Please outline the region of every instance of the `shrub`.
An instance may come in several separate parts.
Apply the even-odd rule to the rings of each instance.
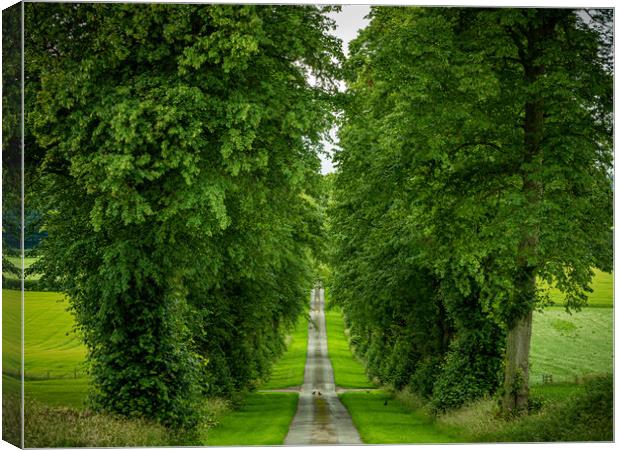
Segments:
[[[613,378],[611,374],[590,380],[586,384],[584,392],[576,395],[559,403],[552,404],[535,414],[516,419],[499,431],[481,435],[479,440],[505,442],[539,442],[562,441],[613,441]]]
[[[434,384],[431,405],[433,410],[440,412],[459,407],[476,399],[492,393],[497,389],[500,380],[501,366],[500,351],[492,337],[499,331],[491,322],[481,325],[481,330],[465,332],[454,340],[443,365],[439,376]]]
[[[440,371],[441,359],[439,356],[427,356],[417,364],[415,371],[411,377],[409,382],[409,386],[413,391],[418,393],[428,399],[432,394],[434,384]]]

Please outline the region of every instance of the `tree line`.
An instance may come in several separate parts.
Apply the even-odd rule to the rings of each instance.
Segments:
[[[228,395],[256,386],[285,347],[283,337],[302,312],[313,280],[325,274],[324,259],[328,259],[333,298],[343,308],[354,345],[372,375],[399,388],[408,386],[428,397],[439,411],[450,408],[502,388],[505,410],[522,409],[527,401],[529,339],[533,309],[545,303],[538,281],[555,284],[566,294],[568,308],[583,306],[593,267],[611,270],[612,87],[608,11],[373,7],[370,24],[351,45],[351,55],[345,59],[328,13],[337,7],[229,5],[28,4],[26,9],[26,204],[37,212],[38,229],[46,231],[33,270],[42,273],[42,281],[66,293],[87,349],[92,388],[90,402],[94,409],[157,420],[169,426],[193,429],[200,421],[203,396]],[[337,174],[321,178],[319,155],[326,133],[339,120],[340,142]],[[338,92],[338,79],[347,80],[346,93]]]
[[[333,182],[330,222],[333,243],[333,299],[343,307],[357,352],[366,360],[371,374],[399,388],[407,386],[429,398],[437,411],[453,408],[485,394],[499,393],[504,413],[513,413],[527,408],[529,355],[533,311],[549,303],[544,286],[555,285],[563,292],[567,309],[578,309],[585,304],[594,268],[612,271],[612,44],[610,10],[431,8],[399,8],[373,7],[370,24],[351,45],[351,54],[346,63],[347,95],[340,134],[341,151],[337,154],[338,171]]]
[[[41,226],[49,234],[39,247],[36,268],[49,284],[66,293],[88,351],[92,408],[123,415],[152,418],[171,426],[193,429],[200,420],[201,406],[205,395],[228,395],[249,388],[268,375],[271,363],[284,349],[283,337],[302,312],[315,274],[315,251],[320,244],[321,218],[318,203],[320,142],[333,123],[335,84],[341,58],[340,42],[328,33],[334,23],[325,15],[331,8],[305,6],[82,4],[26,4],[27,154],[31,168],[29,206],[42,212]]]

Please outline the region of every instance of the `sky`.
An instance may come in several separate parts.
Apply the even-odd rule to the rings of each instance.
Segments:
[[[370,5],[343,5],[341,11],[337,13],[331,13],[330,16],[335,20],[337,27],[332,33],[343,41],[343,48],[345,55],[348,54],[348,42],[357,37],[358,30],[364,28],[369,22],[364,18],[370,11]],[[331,154],[333,149],[333,145],[325,141],[325,150],[329,152],[329,155],[321,154],[321,173],[325,174],[335,171],[331,159]],[[336,137],[336,130],[332,129],[330,133],[334,141]]]

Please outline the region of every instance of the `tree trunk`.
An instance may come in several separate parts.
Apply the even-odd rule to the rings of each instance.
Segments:
[[[515,413],[526,409],[529,396],[529,357],[532,327],[532,311],[530,310],[525,316],[518,320],[514,326],[508,331],[506,346],[506,360],[504,386],[504,394],[502,402],[502,408],[505,413]]]
[[[524,133],[524,168],[521,174],[523,182],[522,190],[528,211],[534,219],[534,225],[524,229],[517,256],[517,271],[514,282],[516,293],[513,305],[518,314],[510,323],[507,337],[504,379],[504,393],[502,401],[503,412],[509,414],[520,412],[527,408],[529,393],[529,358],[532,328],[532,319],[536,293],[536,280],[538,265],[537,257],[540,231],[538,224],[537,210],[542,200],[543,188],[538,175],[543,163],[544,104],[541,94],[537,94],[535,85],[545,70],[541,57],[547,40],[552,36],[558,19],[554,12],[542,11],[540,21],[525,33],[526,45],[521,41],[515,41],[524,70],[524,83],[533,90],[525,104],[523,125]]]
[[[517,258],[517,272],[514,282],[516,293],[513,306],[520,316],[515,317],[510,324],[507,337],[504,382],[504,394],[502,405],[504,413],[514,413],[524,410],[527,406],[529,391],[529,357],[532,327],[532,316],[536,295],[537,258],[540,229],[537,224],[523,230],[523,237],[520,243]],[[543,125],[543,103],[538,100],[526,104],[524,121],[526,161],[534,166],[542,166],[542,156],[540,147]],[[534,213],[542,198],[542,185],[536,180],[535,169],[529,169],[533,172],[523,174],[523,192],[528,206]]]

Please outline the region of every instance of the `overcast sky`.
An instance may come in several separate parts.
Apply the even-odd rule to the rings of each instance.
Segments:
[[[357,37],[358,30],[363,28],[368,24],[368,20],[363,18],[370,12],[370,6],[366,5],[343,5],[341,12],[329,14],[336,22],[337,28],[333,33],[343,41],[343,47],[346,55],[348,51],[348,42]],[[324,174],[335,171],[331,160],[330,155],[321,155],[321,172]],[[325,143],[326,150],[331,152],[332,148],[332,144]],[[335,138],[335,130],[332,130],[332,137]]]

